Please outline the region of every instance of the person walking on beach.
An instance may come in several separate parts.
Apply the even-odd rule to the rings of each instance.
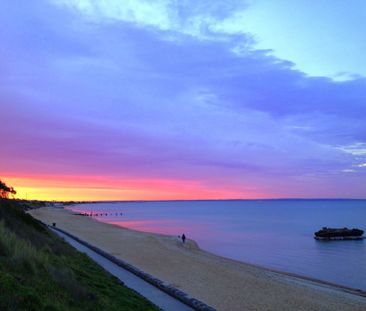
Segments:
[[[182,242],[185,243],[186,237],[184,233],[183,233],[182,237],[180,238],[182,238]]]

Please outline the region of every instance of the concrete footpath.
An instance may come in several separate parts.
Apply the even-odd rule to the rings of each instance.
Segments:
[[[128,287],[134,290],[163,310],[170,311],[190,311],[195,310],[152,285],[130,272],[124,269],[80,243],[63,233],[51,228],[53,232],[54,232],[79,251],[86,254],[97,263],[110,273],[115,276],[120,280]]]

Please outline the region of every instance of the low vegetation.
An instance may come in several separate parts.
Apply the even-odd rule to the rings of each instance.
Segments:
[[[154,305],[133,291],[121,285],[118,280],[106,272],[85,255],[77,251],[51,232],[40,222],[24,212],[24,202],[20,204],[12,200],[0,200],[0,310],[5,311],[27,310],[31,311],[96,310],[110,311],[117,310],[159,310]]]
[[[0,178],[0,198],[8,198],[10,194],[11,195],[14,197],[16,193],[15,189],[12,187],[7,186]]]

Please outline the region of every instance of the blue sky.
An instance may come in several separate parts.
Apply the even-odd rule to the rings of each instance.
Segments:
[[[148,181],[159,181],[159,195],[150,198],[326,197],[366,197],[364,185],[366,181],[366,87],[364,55],[365,43],[361,35],[365,20],[365,3],[361,1],[295,1],[248,1],[105,1],[45,0],[15,2],[8,0],[0,3],[0,73],[1,131],[5,134],[0,173],[21,188],[32,189],[32,179],[40,190],[52,192],[40,181],[60,177],[70,183],[81,177],[95,181],[93,187],[99,186],[100,180],[109,181],[110,192],[100,194],[103,198],[112,192],[113,198],[137,198],[144,191],[153,193]],[[168,183],[191,186],[172,190]],[[80,182],[76,185],[87,194],[86,186]],[[120,193],[121,186],[128,190]]]
[[[366,47],[364,31],[366,15],[366,1],[325,0],[319,1],[301,1],[279,0],[277,1],[252,1],[251,5],[243,16],[243,26],[254,35],[257,41],[257,47],[271,50],[276,57],[292,61],[296,68],[311,76],[325,76],[337,80],[348,80],[358,75],[362,76],[366,75],[366,65],[363,60]]]

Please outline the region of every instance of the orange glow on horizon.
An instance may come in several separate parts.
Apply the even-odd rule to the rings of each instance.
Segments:
[[[116,179],[115,177],[95,176],[66,176],[62,175],[58,176],[43,175],[29,176],[25,177],[16,175],[10,175],[0,176],[7,184],[13,186],[17,192],[16,198],[33,200],[62,201],[79,201],[136,200],[164,200],[217,199],[234,199],[267,198],[268,196],[253,190],[246,191],[232,187],[207,186],[204,182],[188,180],[166,179]]]

